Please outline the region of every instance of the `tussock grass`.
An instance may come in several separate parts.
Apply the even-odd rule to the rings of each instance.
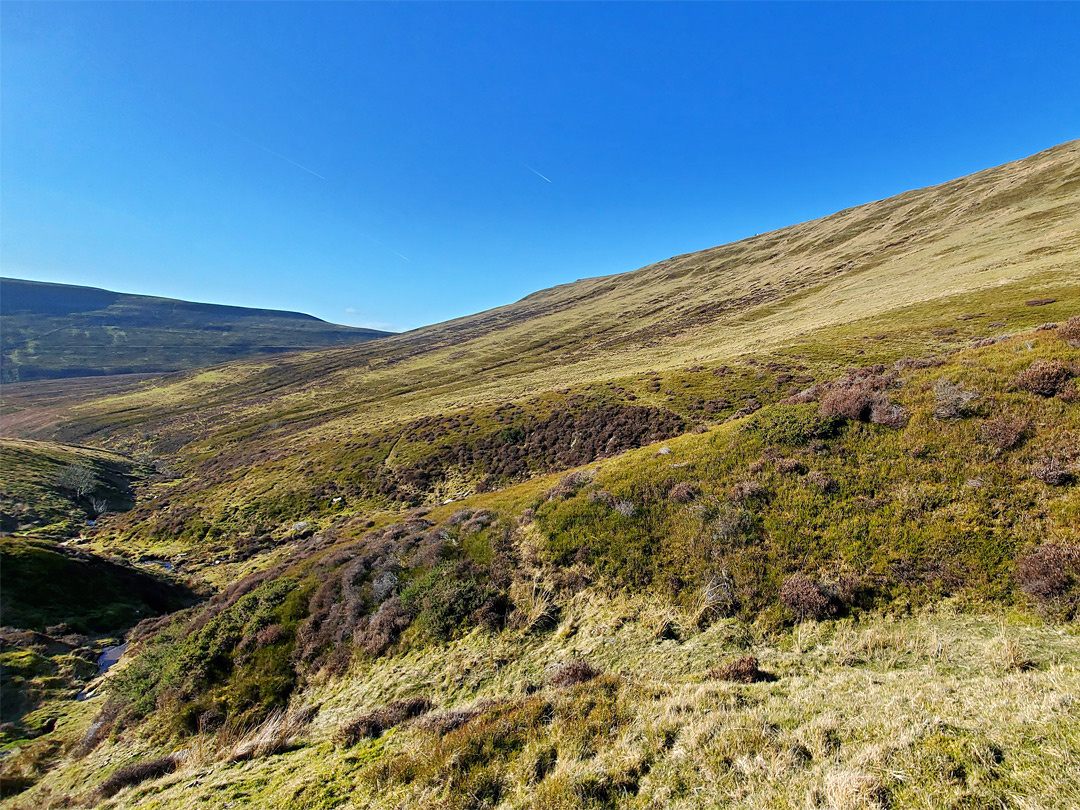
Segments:
[[[307,694],[323,706],[298,748],[250,761],[207,760],[181,778],[145,783],[116,796],[116,807],[183,808],[238,798],[266,805],[287,800],[300,807],[541,807],[726,807],[759,808],[848,807],[940,807],[942,802],[1068,809],[1080,799],[1080,731],[1074,705],[1080,684],[1080,642],[1074,632],[1019,614],[980,617],[943,608],[909,617],[878,616],[802,624],[780,635],[764,637],[736,620],[722,620],[680,642],[659,640],[637,617],[651,609],[647,600],[623,596],[612,599],[582,592],[573,608],[580,628],[571,640],[507,630],[495,636],[478,631],[449,645],[365,664]],[[453,722],[404,725],[352,748],[338,749],[330,742],[343,721],[358,711],[378,709],[393,694],[421,694],[460,717]],[[710,668],[744,655],[748,645],[762,668],[778,676],[775,682],[738,683],[711,679]],[[585,658],[609,673],[571,686],[544,685],[543,672],[571,654]],[[87,775],[128,750],[124,741],[108,742],[77,765]],[[78,770],[52,773],[22,800],[32,802],[42,789],[78,779]],[[1035,667],[1012,666],[1010,644]]]

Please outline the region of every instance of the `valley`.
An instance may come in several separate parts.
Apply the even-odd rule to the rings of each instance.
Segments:
[[[19,705],[4,712],[4,807],[174,808],[278,805],[301,808],[1073,807],[1080,803],[1080,635],[1080,142],[1071,141],[1014,163],[628,273],[561,285],[478,315],[348,346],[299,350],[160,375],[6,384],[3,392],[4,668]],[[130,646],[86,701],[75,694],[95,677],[90,653],[123,637]],[[47,596],[49,583],[85,583]]]

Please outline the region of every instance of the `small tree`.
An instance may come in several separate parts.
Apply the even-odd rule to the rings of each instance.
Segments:
[[[87,497],[96,490],[100,483],[94,471],[88,466],[80,464],[73,464],[66,467],[60,472],[57,482],[61,487],[74,493],[79,497]]]

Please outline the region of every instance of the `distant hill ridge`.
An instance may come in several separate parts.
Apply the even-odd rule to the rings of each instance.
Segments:
[[[229,360],[304,349],[338,346],[381,337],[389,333],[331,324],[304,313],[204,303],[121,293],[89,287],[4,278],[0,279],[0,313],[4,318],[2,333],[2,373],[4,382],[111,374],[169,372],[211,365]]]

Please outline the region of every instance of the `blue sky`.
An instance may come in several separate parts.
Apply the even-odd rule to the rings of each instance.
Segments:
[[[407,329],[510,302],[538,289],[584,277],[620,272],[1020,158],[1080,135],[1080,4],[651,4],[101,3],[8,2],[2,5],[0,160],[0,269],[7,275],[212,302],[301,310],[335,322]]]

